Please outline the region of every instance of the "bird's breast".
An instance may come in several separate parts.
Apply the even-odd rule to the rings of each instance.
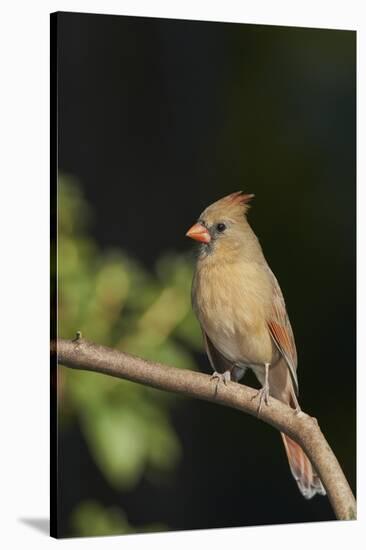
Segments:
[[[193,282],[192,293],[193,305],[195,312],[202,327],[216,348],[231,361],[246,364],[262,364],[266,362],[271,362],[273,349],[271,338],[267,326],[272,297],[270,283],[265,269],[260,264],[227,263],[206,266],[198,266]]]

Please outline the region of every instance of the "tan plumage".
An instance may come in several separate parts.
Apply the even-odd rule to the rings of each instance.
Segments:
[[[203,211],[197,222],[186,235],[201,242],[192,287],[192,304],[202,330],[207,353],[213,369],[225,379],[239,380],[247,368],[251,368],[261,383],[266,401],[268,393],[294,408],[298,408],[297,398],[298,386],[296,373],[297,365],[297,353],[293,334],[280,287],[265,259],[259,242],[246,219],[249,201],[253,196],[237,192],[217,201]],[[303,495],[309,499],[317,493],[326,494],[323,487],[309,460],[299,445],[281,433],[291,470]],[[269,377],[266,383],[266,371]]]

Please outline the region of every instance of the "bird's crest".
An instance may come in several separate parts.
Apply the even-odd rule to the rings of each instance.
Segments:
[[[249,205],[250,200],[254,197],[254,194],[246,194],[242,191],[237,191],[220,199],[212,204],[206,208],[205,212],[211,215],[219,215],[224,214],[233,218],[242,217],[248,210],[250,206]]]

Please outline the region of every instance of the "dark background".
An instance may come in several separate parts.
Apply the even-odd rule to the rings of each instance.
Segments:
[[[315,416],[355,490],[355,178],[356,32],[62,13],[58,15],[59,140],[58,165],[60,172],[77,177],[94,212],[91,234],[101,247],[120,246],[152,270],[156,258],[165,250],[188,251],[193,245],[183,235],[205,206],[227,193],[240,189],[256,194],[249,219],[261,242],[267,259],[283,289],[296,340],[299,358],[300,403],[305,410]],[[107,485],[93,462],[77,425],[62,435],[60,461],[63,474],[60,534],[69,535],[68,517],[79,499],[92,497],[106,505],[122,506],[132,524],[137,526],[156,521],[175,529],[222,527],[335,519],[327,498],[302,499],[290,474],[278,433],[251,417],[212,404],[181,399],[171,414],[184,450],[175,474],[158,488],[144,478],[133,491],[119,492]],[[201,370],[210,371],[204,353],[197,355]],[[255,383],[249,375],[244,382]]]

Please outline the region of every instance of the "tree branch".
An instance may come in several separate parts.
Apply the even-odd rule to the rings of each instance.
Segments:
[[[51,355],[57,354],[58,363],[71,368],[97,372],[143,384],[162,390],[178,393],[187,396],[213,402],[239,410],[257,417],[258,409],[258,400],[254,399],[257,393],[255,389],[233,382],[226,384],[213,382],[208,375],[188,370],[183,370],[152,362],[115,350],[88,342],[80,337],[73,341],[61,339],[51,342]],[[338,462],[321,431],[316,420],[305,413],[295,414],[292,409],[271,396],[269,406],[263,406],[259,418],[287,435],[300,444],[312,462],[322,481],[337,519],[356,519],[356,502],[348,483]]]

